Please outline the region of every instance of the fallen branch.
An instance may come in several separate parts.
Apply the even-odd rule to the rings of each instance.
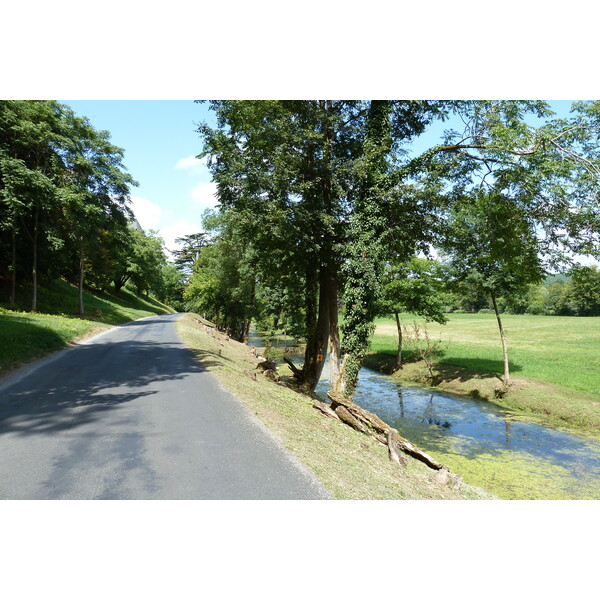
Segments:
[[[289,366],[292,371],[294,377],[301,383],[304,381],[304,373],[303,369],[298,369],[289,358],[285,357],[284,356],[284,360]]]
[[[383,421],[376,415],[367,411],[337,392],[329,391],[327,395],[331,401],[331,407],[342,420],[358,430],[370,434],[381,442],[388,446],[390,454],[390,459],[395,461],[394,454],[398,454],[399,450],[419,460],[435,470],[449,469],[432,457],[422,451],[408,440],[400,436],[396,430]],[[357,427],[355,423],[360,423]]]
[[[355,417],[363,422],[377,432],[386,435],[390,427],[376,415],[365,410],[350,400],[346,398],[340,393],[329,391],[327,394],[331,402],[331,406],[335,411],[337,406],[343,406]]]
[[[314,400],[313,407],[318,410],[325,415],[336,420],[340,420],[339,416],[331,409],[329,405],[325,403],[318,400]]]
[[[407,461],[405,457],[400,454],[401,449],[399,444],[397,431],[394,429],[389,429],[387,436],[387,444],[389,453],[389,457],[392,461],[403,465],[407,465]]]
[[[338,405],[335,409],[335,414],[344,422],[352,427],[358,431],[362,433],[367,433],[367,430],[363,424],[357,419],[353,416],[351,412],[341,405]]]

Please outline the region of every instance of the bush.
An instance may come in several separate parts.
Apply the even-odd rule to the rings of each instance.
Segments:
[[[527,308],[526,313],[533,315],[543,315],[547,313],[546,307],[543,301],[536,300],[531,303]]]

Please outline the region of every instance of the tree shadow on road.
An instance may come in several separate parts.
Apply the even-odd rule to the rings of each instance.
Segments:
[[[20,380],[5,387],[0,393],[0,435],[7,434],[28,435],[45,434],[75,430],[103,418],[105,414],[135,400],[150,398],[159,393],[169,398],[176,397],[184,380],[192,374],[206,371],[212,365],[210,357],[203,357],[203,363],[199,362],[191,351],[181,344],[169,344],[129,340],[115,343],[82,345],[66,351],[50,361],[45,361],[37,369]]]

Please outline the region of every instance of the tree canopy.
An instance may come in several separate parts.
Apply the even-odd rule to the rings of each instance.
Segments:
[[[255,286],[275,291],[294,306],[292,313],[303,315],[306,346],[304,365],[295,375],[309,389],[315,389],[328,348],[330,353],[332,383],[351,396],[369,339],[388,268],[433,245],[446,250],[458,278],[470,277],[485,289],[510,294],[539,279],[550,266],[567,264],[570,252],[598,254],[598,134],[599,102],[575,103],[570,118],[557,120],[543,101],[314,101],[220,101],[210,103],[218,122],[214,128],[204,124],[198,129],[216,186],[222,213],[236,216],[230,221],[243,245],[246,266],[255,276]],[[411,143],[433,120],[451,118],[454,126],[420,155],[411,150]],[[244,302],[256,305],[257,287],[248,288]],[[337,311],[344,313],[340,330]]]
[[[0,100],[0,250],[0,284],[10,279],[8,294],[9,305],[15,302],[17,283],[29,280],[31,284],[31,310],[36,311],[39,276],[47,280],[61,276],[80,287],[79,313],[84,314],[83,293],[84,283],[103,289],[113,280],[117,289],[131,278],[136,278],[137,289],[159,287],[156,274],[166,257],[153,236],[131,230],[130,190],[136,183],[123,165],[124,151],[111,143],[109,132],[96,130],[87,118],[78,116],[67,106],[54,101],[28,101]],[[153,245],[153,249],[142,251],[140,247]]]

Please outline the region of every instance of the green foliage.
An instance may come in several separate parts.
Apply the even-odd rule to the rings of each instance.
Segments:
[[[544,285],[545,294],[544,298],[545,314],[550,315],[571,315],[575,314],[575,308],[572,301],[572,286],[571,282],[558,281]]]
[[[519,311],[566,310],[569,305],[548,292],[533,299],[531,286],[540,281],[546,269],[565,262],[566,252],[598,252],[595,235],[598,230],[597,190],[599,102],[576,104],[571,119],[555,120],[546,103],[539,101],[461,101],[453,102],[349,101],[223,101],[211,103],[219,124],[214,129],[202,124],[200,131],[224,214],[228,214],[246,253],[243,262],[255,271],[255,293],[246,295],[246,312],[265,322],[292,321],[306,339],[305,372],[308,382],[315,384],[320,371],[317,359],[337,337],[337,310],[343,310],[342,349],[346,356],[346,390],[351,394],[381,296],[385,264],[398,265],[430,244],[443,248],[452,259],[458,310],[490,310],[490,295]],[[443,118],[456,113],[465,127],[460,131],[447,130],[441,142],[414,159],[402,154],[406,142],[423,131],[433,118]],[[218,278],[228,276],[213,267],[196,284],[198,298],[219,287]],[[441,314],[441,303],[452,304],[449,296],[439,297],[438,306],[418,306],[415,310]],[[530,126],[532,116],[543,121],[540,127]]]
[[[588,316],[595,316],[600,315],[600,271],[597,266],[576,266],[571,271],[572,284],[571,299],[579,315]]]
[[[384,316],[399,313],[411,313],[423,317],[427,320],[442,323],[446,321],[445,311],[449,300],[448,294],[444,290],[444,284],[443,280],[445,276],[442,266],[439,262],[424,258],[412,257],[408,262],[396,264],[388,264],[385,275],[385,281],[381,297],[378,304],[378,316]]]
[[[221,216],[213,215],[204,220],[206,228],[214,234],[211,244],[202,248],[193,268],[193,273],[183,294],[188,309],[205,315],[219,327],[227,331],[236,340],[243,340],[248,331],[253,310],[253,301],[255,282],[255,277],[250,265],[251,257],[251,250],[246,248],[243,240],[233,225],[234,220],[226,215]]]
[[[119,290],[128,278],[121,280],[118,272],[133,252],[133,238],[127,229],[131,214],[128,205],[130,187],[136,184],[122,164],[123,150],[111,144],[108,132],[95,130],[86,118],[76,116],[69,108],[54,101],[0,101],[0,248],[5,250],[0,257],[0,278],[10,279],[9,300],[13,302],[17,285],[31,274],[32,310],[36,310],[38,278],[48,280],[61,276],[80,284],[82,293],[84,281],[104,290],[113,278]]]
[[[162,301],[179,311],[184,311],[183,295],[185,288],[185,277],[174,264],[165,264],[162,268],[160,289],[156,291],[157,297]]]
[[[392,142],[390,127],[391,102],[373,101],[369,108],[362,156],[358,159],[356,168],[357,190],[348,233],[349,243],[345,249],[344,271],[345,283],[343,298],[345,306],[342,330],[342,351],[345,355],[345,370],[344,393],[351,397],[357,383],[358,373],[368,346],[369,339],[373,331],[373,320],[376,314],[377,301],[380,292],[386,255],[385,243],[382,237],[385,231],[386,221],[383,210],[383,202],[390,188],[389,169],[386,159]]]
[[[448,232],[443,244],[444,249],[450,259],[451,273],[457,281],[464,281],[472,288],[484,293],[493,293],[497,296],[503,295],[514,295],[524,291],[529,283],[541,282],[544,272],[540,259],[538,242],[533,228],[523,207],[504,196],[486,192],[478,192],[472,196],[463,199],[453,209],[448,220]]]
[[[144,292],[152,291],[156,292],[161,289],[163,282],[163,270],[166,265],[166,258],[163,245],[164,243],[157,233],[151,230],[147,233],[131,227],[133,238],[132,252],[129,259],[130,277],[132,282],[136,288],[138,295]]]

